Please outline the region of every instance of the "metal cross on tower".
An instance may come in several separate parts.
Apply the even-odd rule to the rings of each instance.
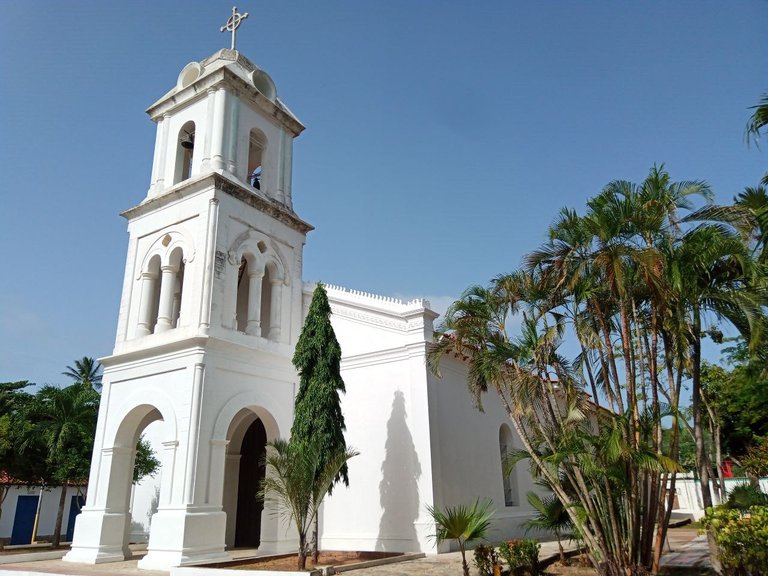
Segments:
[[[220,27],[220,32],[229,31],[232,33],[231,49],[235,51],[236,39],[236,31],[242,21],[248,17],[248,13],[239,14],[235,5],[232,9],[232,14],[227,21],[225,26]]]

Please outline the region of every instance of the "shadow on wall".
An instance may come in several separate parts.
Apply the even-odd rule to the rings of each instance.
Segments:
[[[381,551],[394,550],[415,550],[419,547],[414,522],[419,518],[419,504],[418,481],[422,472],[411,434],[407,426],[404,394],[400,391],[395,391],[391,414],[387,424],[387,437],[385,447],[385,458],[381,465],[382,479],[379,486],[380,492],[380,504],[383,509],[376,548]]]

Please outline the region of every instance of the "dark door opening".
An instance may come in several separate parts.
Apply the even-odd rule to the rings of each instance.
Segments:
[[[39,496],[35,495],[21,495],[18,496],[10,543],[12,545],[19,545],[30,544],[32,540],[32,535],[35,517],[36,515]]]
[[[261,519],[263,508],[263,501],[256,496],[261,482],[265,475],[264,457],[266,450],[266,433],[263,423],[257,419],[249,427],[244,436],[241,449],[235,531],[235,547],[241,547],[258,548],[260,544]]]
[[[80,512],[85,503],[85,497],[80,494],[71,496],[71,500],[67,525],[66,536],[65,541],[72,542],[73,538],[76,517]]]

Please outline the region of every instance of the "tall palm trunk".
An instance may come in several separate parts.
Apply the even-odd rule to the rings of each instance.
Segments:
[[[315,565],[317,565],[319,558],[319,512],[315,515],[313,523],[312,542],[312,558]]]
[[[702,422],[701,393],[701,320],[698,305],[693,306],[693,323],[692,368],[692,407],[694,422],[694,436],[696,452],[696,458],[699,469],[699,480],[702,497],[702,502],[705,509],[713,506],[713,502],[710,487],[710,478],[709,465],[705,449]]]
[[[53,548],[60,546],[62,526],[68,486],[68,482],[66,480],[61,487],[61,492],[57,514],[53,537]]]

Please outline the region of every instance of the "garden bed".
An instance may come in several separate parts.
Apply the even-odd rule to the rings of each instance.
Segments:
[[[364,567],[419,557],[423,557],[423,553],[417,555],[392,552],[362,551],[321,551],[316,565],[309,556],[306,560],[306,572],[320,571],[330,567],[336,568],[327,572],[343,571],[359,567]],[[246,558],[200,566],[195,568],[214,568],[228,570],[246,571],[250,570],[264,572],[297,572],[297,555],[293,553],[273,556]]]

